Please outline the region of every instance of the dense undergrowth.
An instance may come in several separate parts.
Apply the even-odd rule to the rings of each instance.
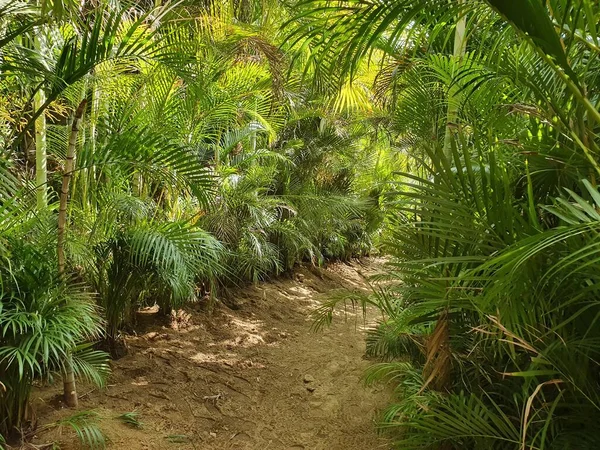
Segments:
[[[367,381],[389,380],[396,389],[396,397],[383,416],[382,426],[393,432],[399,449],[596,449],[600,444],[596,423],[600,415],[599,259],[600,195],[597,184],[599,135],[600,51],[597,29],[600,12],[597,2],[549,0],[451,2],[410,0],[396,1],[303,2],[304,24],[295,34],[319,42],[315,50],[327,73],[358,73],[366,57],[380,49],[385,53],[374,90],[385,103],[394,146],[408,155],[408,167],[399,173],[387,198],[389,225],[384,247],[392,258],[370,297],[355,296],[334,298],[319,311],[318,323],[328,322],[336,305],[346,300],[377,306],[385,316],[368,335],[368,353],[383,360],[367,373]]]
[[[148,2],[5,2],[0,2],[0,99],[2,152],[0,182],[0,437],[25,437],[32,431],[28,404],[32,383],[63,375],[66,403],[75,406],[74,378],[81,377],[102,385],[108,372],[108,353],[122,355],[121,336],[135,328],[135,311],[157,303],[164,314],[191,302],[217,303],[229,288],[290,271],[299,261],[320,264],[332,259],[345,259],[370,252],[382,219],[379,194],[371,189],[374,180],[390,172],[381,162],[386,156],[364,114],[336,103],[336,95],[301,83],[302,71],[291,67],[277,34],[288,10],[276,3],[247,7],[224,2],[178,2],[153,5]]]
[[[449,1],[445,0],[253,1],[152,2],[0,1],[0,135],[1,141],[0,183],[0,436],[29,427],[27,405],[32,382],[63,374],[66,402],[73,404],[73,374],[102,383],[107,374],[107,355],[90,345],[103,340],[114,351],[122,333],[135,328],[134,313],[140,306],[158,304],[164,313],[190,302],[216,302],[226,288],[289,271],[297,262],[347,258],[380,248],[392,257],[372,296],[351,298],[381,308],[384,318],[368,335],[368,353],[383,360],[367,374],[368,381],[391,380],[398,394],[381,421],[403,449],[596,449],[600,443],[595,423],[600,416],[598,297],[600,208],[598,149],[600,74],[599,6],[591,0]],[[341,296],[322,306],[320,321],[328,321]]]

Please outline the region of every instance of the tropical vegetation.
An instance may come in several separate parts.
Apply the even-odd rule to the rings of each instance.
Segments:
[[[290,71],[289,59],[276,40],[286,10],[276,2],[238,3],[234,2],[0,1],[0,112],[1,116],[0,203],[0,435],[9,441],[27,435],[35,425],[28,405],[32,385],[63,377],[65,405],[77,406],[76,379],[82,377],[102,386],[109,372],[108,358],[123,356],[122,336],[133,329],[138,308],[157,304],[164,315],[193,301],[215,306],[228,288],[287,272],[302,260],[315,264],[369,253],[381,218],[376,196],[369,195],[371,172],[378,173],[376,156],[380,151],[358,112],[301,83],[301,71]]]
[[[346,300],[381,309],[382,317],[367,335],[367,353],[376,359],[365,380],[392,382],[395,394],[379,423],[401,449],[596,449],[600,442],[594,423],[600,418],[599,249],[600,213],[599,166],[600,94],[600,7],[593,0],[324,0],[268,1],[0,0],[0,343],[0,436],[9,441],[33,425],[28,405],[33,384],[63,377],[65,405],[77,405],[76,380],[79,376],[102,386],[108,375],[108,358],[122,355],[122,336],[134,329],[137,309],[156,304],[165,315],[193,301],[216,306],[228,288],[288,272],[301,262],[317,264],[381,251],[389,257],[385,271],[374,279],[372,295],[347,294],[330,299],[317,312],[317,325],[330,321],[333,309]]]
[[[408,156],[387,196],[388,225],[384,248],[391,258],[385,273],[378,277],[372,296],[352,295],[331,300],[319,310],[319,324],[330,321],[332,309],[342,300],[375,305],[385,316],[368,334],[368,353],[381,359],[367,374],[367,381],[389,380],[395,388],[395,399],[383,416],[382,427],[392,430],[400,449],[594,449],[600,444],[600,435],[593,425],[599,418],[598,325],[598,243],[600,196],[597,184],[599,135],[598,22],[600,11],[597,2],[556,0],[488,1],[369,1],[325,2],[301,1],[298,26],[293,35],[312,44],[315,64],[322,66],[325,78],[358,75],[366,60],[377,66],[374,94],[384,108],[392,147]]]

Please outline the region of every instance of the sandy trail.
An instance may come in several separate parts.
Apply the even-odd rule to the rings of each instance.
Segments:
[[[389,448],[389,443],[375,432],[373,421],[386,399],[385,393],[363,386],[361,377],[369,362],[364,359],[364,323],[361,315],[338,316],[331,327],[317,333],[310,330],[311,320],[309,314],[330,292],[341,288],[363,290],[367,288],[364,276],[375,271],[380,261],[366,260],[361,263],[335,264],[324,270],[300,268],[293,279],[279,279],[235,291],[233,295],[237,309],[221,306],[211,316],[202,311],[190,311],[169,324],[160,325],[155,317],[145,317],[141,334],[127,339],[129,355],[112,363],[113,373],[107,389],[99,390],[82,386],[81,409],[97,411],[100,417],[100,427],[110,440],[108,448],[129,450],[188,449],[321,449],[360,450]],[[44,423],[73,413],[50,400],[57,388],[46,388],[38,393],[38,415]],[[57,439],[63,449],[76,449],[81,447],[66,432],[59,436],[55,433],[39,436],[40,442]],[[143,425],[138,429],[127,426],[115,417],[131,411],[137,412]]]

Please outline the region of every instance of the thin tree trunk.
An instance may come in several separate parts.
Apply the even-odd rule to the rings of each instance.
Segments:
[[[36,191],[37,207],[41,209],[47,206],[47,149],[46,132],[47,128],[45,114],[43,111],[35,120],[35,145],[36,177]],[[40,29],[37,29],[34,35],[34,48],[37,53],[42,54],[46,53],[46,45],[45,38]],[[33,113],[44,107],[46,100],[46,96],[42,87],[34,94],[33,105]]]
[[[100,106],[101,92],[102,92],[98,81],[94,82],[94,87],[92,91],[92,99],[90,123],[91,154],[92,161],[96,151],[97,141],[97,125],[99,118]],[[95,166],[90,167],[93,179],[95,176]]]
[[[64,370],[63,377],[63,398],[65,403],[68,407],[75,408],[78,406],[78,393],[77,395],[75,376],[72,364],[72,355],[69,353],[66,357],[63,369]]]
[[[458,108],[456,103],[458,99],[457,86],[450,86],[448,92],[448,103],[446,127],[444,140],[443,153],[447,159],[452,159],[452,149],[451,145],[452,139],[452,128],[456,126],[456,122],[458,115]],[[465,54],[467,41],[466,36],[466,25],[467,19],[466,14],[458,18],[455,31],[455,36],[453,52],[454,59],[455,64],[460,61]],[[460,0],[460,4],[464,4],[464,0]]]
[[[67,210],[70,182],[74,168],[75,152],[80,125],[87,101],[84,99],[77,108],[73,121],[70,135],[68,145],[60,195],[60,200],[58,220],[58,242],[57,246],[58,264],[59,275],[62,277],[65,271],[65,253],[64,249],[65,239],[65,232],[67,217]],[[65,404],[70,407],[77,407],[78,403],[78,399],[73,368],[71,355],[68,354],[64,366],[63,380],[64,398]]]
[[[449,308],[447,307],[441,313],[435,328],[427,342],[427,360],[423,372],[428,376],[422,390],[429,386],[438,391],[443,391],[448,389],[451,376],[451,366],[450,329]],[[458,116],[458,108],[456,104],[458,94],[455,87],[450,87],[448,93],[448,101],[447,120],[443,150],[443,155],[450,161],[452,157],[452,131]],[[462,15],[457,20],[453,53],[455,63],[459,62],[465,54],[466,48],[466,15]],[[464,0],[459,0],[462,5]]]

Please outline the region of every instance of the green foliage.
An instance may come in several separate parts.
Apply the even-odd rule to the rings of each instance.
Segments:
[[[143,424],[139,419],[140,414],[135,411],[125,413],[118,416],[117,418],[125,424],[133,428],[142,428]]]
[[[298,2],[294,47],[300,60],[306,47],[312,49],[312,63],[323,65],[322,71],[307,74],[341,86],[339,81],[358,76],[369,60],[380,69],[374,85],[378,100],[388,112],[385,124],[398,151],[407,153],[406,169],[398,170],[384,205],[388,214],[384,245],[391,258],[384,273],[376,279],[383,287],[368,298],[350,299],[378,307],[384,317],[369,331],[367,352],[384,360],[369,371],[367,381],[388,380],[396,387],[395,400],[382,417],[382,427],[393,429],[400,449],[592,449],[598,447],[598,370],[597,307],[599,261],[597,257],[600,198],[596,180],[598,172],[598,43],[597,26],[600,11],[594,2],[549,1],[427,2],[416,1],[336,2],[309,0]],[[465,55],[459,55],[451,49],[453,25],[466,15],[468,41]],[[337,298],[322,306],[317,325],[330,321]],[[444,145],[444,137],[450,136],[450,147]]]
[[[264,279],[290,270],[301,261],[319,265],[330,259],[346,259],[372,251],[383,217],[380,186],[390,175],[392,169],[381,161],[393,159],[372,127],[373,110],[366,86],[348,88],[342,96],[304,85],[281,49],[280,25],[289,13],[280,2],[210,2],[203,6],[190,2],[116,2],[35,1],[0,2],[0,235],[0,380],[0,435],[6,437],[29,425],[24,420],[32,383],[71,367],[77,376],[102,386],[108,375],[106,355],[95,348],[98,340],[116,356],[118,340],[135,327],[135,315],[139,307],[158,305],[163,313],[201,300],[217,301],[223,288]],[[76,150],[66,208],[65,243],[66,273],[57,273],[57,215],[68,148]],[[103,436],[92,425],[93,414],[81,413],[60,424],[73,427],[87,447],[101,448],[104,444]],[[84,100],[88,101],[78,134],[71,134],[72,112]],[[47,193],[48,208],[37,206],[33,194]],[[134,413],[120,416],[128,425],[138,423]],[[34,179],[32,167],[47,176]],[[32,107],[32,98],[46,98]],[[37,169],[30,150],[36,149]],[[48,179],[45,185],[35,186],[39,179]]]
[[[99,427],[97,423],[100,417],[99,414],[93,411],[82,411],[67,417],[56,422],[45,426],[45,429],[55,428],[62,430],[66,428],[74,431],[83,448],[93,450],[101,450],[107,447],[107,439]]]
[[[0,393],[0,409],[2,413],[0,424],[0,433],[6,436],[13,431],[12,426],[19,423],[25,415],[32,381],[46,378],[50,373],[62,371],[66,356],[73,352],[75,369],[78,374],[101,385],[109,371],[105,354],[80,343],[99,339],[103,333],[97,307],[84,285],[73,279],[59,279],[55,266],[55,237],[47,231],[51,222],[32,215],[25,217],[16,210],[20,223],[11,222],[8,209],[2,224],[11,226],[3,232],[3,245],[8,253],[0,271],[0,372],[4,387]]]

